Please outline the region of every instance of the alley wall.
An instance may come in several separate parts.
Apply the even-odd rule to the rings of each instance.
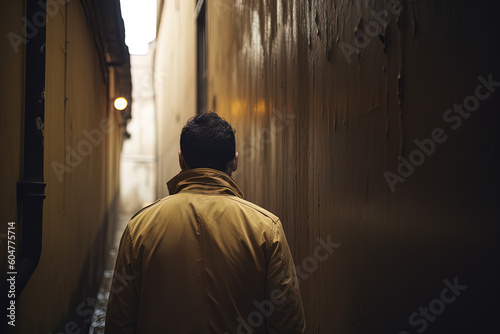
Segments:
[[[495,14],[499,8],[494,1],[333,1],[221,0],[207,2],[208,58],[208,105],[235,126],[240,165],[234,177],[246,194],[246,198],[276,213],[282,220],[298,269],[308,326],[307,333],[411,333],[429,328],[429,332],[442,333],[473,332],[492,324],[494,305],[499,293],[494,281],[499,279],[498,244],[498,131],[500,92],[491,82],[500,82],[499,47],[495,37],[500,28]],[[446,310],[435,308],[430,321],[419,314],[408,320],[421,306],[428,307],[448,285],[454,283],[462,287],[452,305],[441,302]],[[329,240],[334,244],[327,259],[319,260],[315,255],[315,249]]]
[[[106,255],[106,243],[110,236],[119,187],[119,163],[123,134],[120,117],[112,110],[113,84],[113,70],[108,71],[99,58],[95,40],[81,2],[77,1],[53,1],[47,11],[46,71],[44,141],[44,176],[46,184],[43,214],[43,243],[41,257],[37,268],[17,302],[15,333],[84,332],[89,325]],[[16,183],[22,175],[22,138],[24,126],[23,112],[24,98],[24,44],[20,45],[18,51],[5,37],[10,31],[23,37],[24,2],[14,1],[1,5],[9,14],[2,20],[1,39],[3,55],[1,65],[3,82],[0,97],[3,102],[0,125],[2,168],[0,175],[2,187],[0,208],[1,218],[1,233],[5,233],[7,221],[18,222],[16,198]],[[3,270],[4,266],[4,253],[0,253]],[[18,229],[18,241],[22,237]]]
[[[156,46],[153,84],[155,92],[157,135],[157,193],[160,198],[169,194],[165,183],[179,172],[178,156],[180,135],[182,128],[188,119],[196,114],[196,22],[193,15],[195,8],[195,1],[160,1],[161,16],[159,22]]]
[[[496,35],[500,28],[497,18],[498,4],[492,1],[424,0],[420,1],[206,0],[208,110],[216,111],[234,126],[240,159],[235,178],[249,199],[280,216],[298,269],[309,333],[413,333],[425,331],[439,333],[478,332],[489,328],[497,311],[499,268],[495,255],[499,253],[498,176],[499,163],[498,144],[500,53]],[[165,183],[179,171],[177,156],[181,128],[196,111],[196,21],[194,2],[163,1],[155,59],[155,93],[158,116],[158,197],[168,195]],[[418,313],[421,306],[435,310],[428,318]],[[319,258],[317,248],[328,250],[328,256]]]

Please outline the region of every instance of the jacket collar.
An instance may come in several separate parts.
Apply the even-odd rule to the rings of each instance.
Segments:
[[[218,170],[207,168],[198,168],[196,169],[190,169],[182,171],[170,180],[167,185],[170,195],[178,193],[182,191],[219,195],[225,194],[237,196],[243,198],[244,194],[235,181],[227,174]]]

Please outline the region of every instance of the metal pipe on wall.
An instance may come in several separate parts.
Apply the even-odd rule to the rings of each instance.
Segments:
[[[44,97],[45,87],[46,22],[46,0],[28,0],[26,4],[26,18],[36,18],[37,22],[45,23],[37,25],[37,33],[26,36],[25,77],[24,136],[24,147],[22,180],[17,183],[17,204],[19,225],[16,243],[17,259],[14,270],[8,270],[15,273],[15,297],[18,298],[38,265],[41,253],[42,245],[43,201],[45,197],[44,168],[44,127],[45,101]],[[2,281],[1,290],[1,304],[5,313],[8,304],[7,294],[9,287],[6,276]],[[9,318],[3,317],[4,324]]]

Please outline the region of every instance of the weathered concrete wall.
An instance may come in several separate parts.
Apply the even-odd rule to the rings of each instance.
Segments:
[[[209,106],[231,122],[237,130],[237,148],[240,153],[240,170],[234,175],[249,199],[273,211],[282,218],[297,265],[302,273],[301,287],[308,324],[308,333],[415,333],[417,329],[435,333],[472,332],[492,321],[492,308],[499,295],[495,282],[498,278],[498,211],[494,209],[498,198],[498,109],[500,102],[499,86],[479,89],[485,100],[475,99],[476,87],[491,74],[494,82],[500,81],[499,51],[496,35],[500,28],[496,15],[499,6],[492,1],[401,1],[399,7],[395,1],[283,1],[261,0],[235,1],[207,1],[209,64]],[[325,261],[311,260],[319,238],[342,244]],[[453,282],[469,287],[449,303],[438,302],[447,280]],[[447,110],[465,101],[472,110],[479,104],[477,111],[465,116]],[[433,132],[438,143],[425,140],[429,154],[415,153],[419,146],[413,141],[431,138]],[[409,323],[409,316],[430,304],[435,313],[427,319],[419,313]],[[398,168],[400,156],[418,166]],[[384,10],[387,17],[373,15]],[[393,177],[388,184],[383,174]]]
[[[43,243],[41,258],[37,268],[17,303],[16,333],[76,332],[91,321],[93,301],[102,273],[106,241],[110,236],[110,230],[115,208],[119,182],[119,160],[123,132],[112,109],[109,95],[113,95],[113,87],[106,86],[104,68],[100,63],[93,35],[90,31],[81,3],[77,1],[69,1],[67,7],[53,1],[57,6],[48,13],[47,32],[44,146],[46,197],[44,202]],[[16,214],[15,187],[21,173],[24,86],[24,48],[15,53],[9,42],[1,38],[3,55],[1,64],[3,83],[0,92],[2,101],[0,154],[2,158],[1,182],[3,189],[0,207],[2,232],[8,220],[18,221]],[[2,15],[2,36],[6,37],[7,31],[13,31],[22,36],[21,29],[25,3],[16,1],[2,6],[8,15]]]
[[[157,193],[160,198],[169,195],[165,183],[179,172],[178,156],[180,132],[187,119],[195,115],[196,100],[196,22],[193,17],[195,6],[194,1],[176,1],[163,1],[159,7],[163,10],[159,24],[155,56],[154,81],[157,121],[157,129],[158,139],[157,146],[158,156]]]
[[[133,83],[132,99],[134,116],[127,124],[127,131],[132,136],[124,141],[120,165],[121,174],[119,211],[130,216],[140,209],[156,200],[157,183],[156,178],[157,171],[156,162],[156,119],[153,84],[153,60],[154,50],[151,46],[149,54],[142,56],[131,56],[131,72]]]

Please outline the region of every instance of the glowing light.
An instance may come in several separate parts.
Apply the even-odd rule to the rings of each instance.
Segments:
[[[114,107],[118,110],[120,111],[125,109],[128,105],[128,101],[124,98],[122,97],[118,97],[120,98],[116,98],[114,102]]]
[[[125,42],[129,48],[129,53],[133,55],[144,55],[148,53],[149,49],[149,43],[153,41],[156,37],[156,32],[157,0],[120,0],[121,11],[125,26]]]

